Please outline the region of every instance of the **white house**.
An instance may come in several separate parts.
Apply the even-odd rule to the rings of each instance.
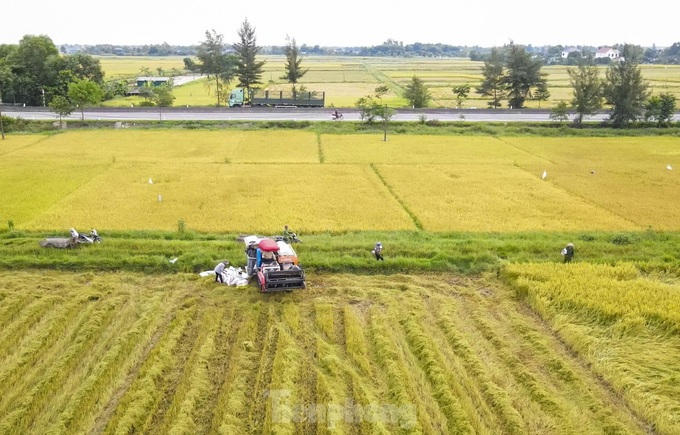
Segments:
[[[561,56],[563,59],[567,59],[570,53],[575,52],[579,52],[581,51],[577,48],[573,47],[568,47],[570,48],[566,48],[561,52]]]
[[[596,59],[601,58],[608,58],[613,60],[619,58],[620,54],[619,50],[614,49],[609,47],[600,47],[596,52],[595,57]]]

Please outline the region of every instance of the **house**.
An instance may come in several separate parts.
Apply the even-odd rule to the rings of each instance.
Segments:
[[[572,47],[568,47],[570,48],[565,48],[561,53],[561,55],[562,59],[566,59],[568,58],[570,53],[575,52],[580,53],[581,50],[577,49],[579,48]]]
[[[596,51],[595,55],[595,59],[604,58],[608,58],[612,60],[618,59],[620,55],[620,51],[609,47],[601,47]]]

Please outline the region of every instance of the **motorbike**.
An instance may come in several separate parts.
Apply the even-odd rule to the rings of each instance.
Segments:
[[[333,112],[331,115],[332,120],[338,120],[343,119],[343,114],[339,112]]]
[[[97,231],[93,228],[90,233],[91,234],[78,233],[78,237],[77,242],[80,243],[100,243],[104,240],[98,235]]]
[[[80,244],[87,243],[85,244],[102,243],[102,239],[94,228],[89,234],[78,233],[75,229],[71,228],[69,231],[71,237],[48,237],[40,241],[39,244],[41,247],[62,249],[71,248],[75,248]]]
[[[302,240],[297,237],[296,233],[289,233],[286,237],[286,235],[281,236],[277,236],[276,240],[282,240],[287,243],[302,243]]]

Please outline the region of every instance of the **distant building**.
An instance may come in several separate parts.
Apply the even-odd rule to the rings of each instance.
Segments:
[[[561,52],[561,56],[563,59],[567,59],[568,58],[570,53],[575,52],[581,53],[579,52],[582,51],[577,48],[573,47],[568,47],[570,48],[566,48]]]
[[[609,47],[601,47],[596,51],[595,55],[595,59],[604,58],[608,58],[612,60],[618,59],[620,55],[620,51]]]
[[[136,87],[141,87],[146,86],[148,82],[152,86],[159,86],[165,84],[171,84],[171,78],[167,77],[159,77],[143,76],[137,78],[136,83]]]

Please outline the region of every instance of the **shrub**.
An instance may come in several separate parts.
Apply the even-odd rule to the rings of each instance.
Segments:
[[[612,243],[616,245],[628,245],[632,243],[632,241],[628,236],[624,235],[618,235],[613,238]]]

